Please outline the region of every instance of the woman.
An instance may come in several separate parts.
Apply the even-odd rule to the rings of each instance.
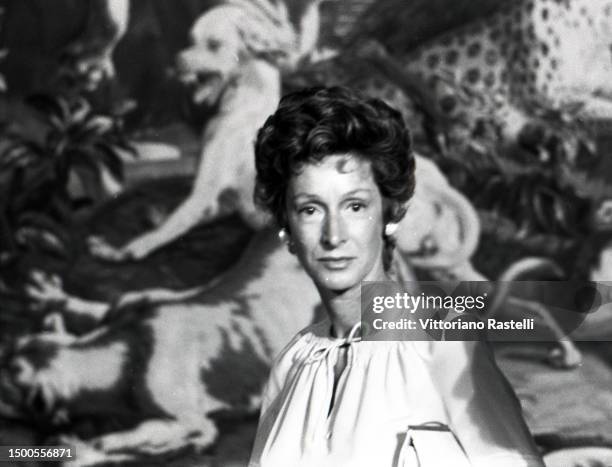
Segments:
[[[258,134],[255,151],[257,172],[256,201],[274,214],[290,252],[296,255],[319,291],[328,318],[300,332],[277,358],[264,392],[262,411],[250,466],[462,466],[544,466],[522,418],[519,403],[484,347],[467,342],[371,342],[360,339],[360,287],[362,281],[387,281],[395,229],[414,190],[414,157],[408,132],[399,113],[377,99],[365,99],[342,88],[313,88],[286,96]]]

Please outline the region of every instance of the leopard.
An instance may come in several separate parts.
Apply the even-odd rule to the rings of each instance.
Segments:
[[[393,50],[371,37],[364,36],[343,47],[336,57],[299,70],[300,79],[291,76],[286,79],[292,86],[308,84],[343,85],[355,88],[367,95],[383,99],[400,110],[418,139],[423,133],[423,99],[430,114],[464,128],[464,133],[469,138],[483,118],[499,124],[499,142],[511,144],[516,142],[520,134],[528,125],[538,121],[536,111],[551,109],[561,113],[567,108],[573,116],[593,125],[612,118],[612,0],[518,0],[508,2],[482,17],[448,30],[414,46]],[[414,44],[413,32],[408,27],[404,33],[406,43]]]
[[[446,32],[397,57],[404,71],[416,75],[426,84],[433,96],[438,110],[444,115],[465,120],[474,115],[488,115],[502,123],[502,135],[509,140],[514,140],[533,115],[533,110],[538,108],[561,109],[575,105],[575,116],[588,121],[606,120],[612,117],[612,0],[519,0],[507,3],[491,14]],[[457,89],[463,90],[478,99],[465,99]]]

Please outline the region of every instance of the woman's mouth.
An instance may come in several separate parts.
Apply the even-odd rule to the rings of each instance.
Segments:
[[[324,257],[319,259],[319,262],[323,264],[326,269],[331,270],[342,270],[347,268],[352,262],[356,258],[352,257]]]

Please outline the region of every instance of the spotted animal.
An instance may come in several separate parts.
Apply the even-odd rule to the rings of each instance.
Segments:
[[[445,114],[459,117],[477,113],[456,90],[463,89],[480,97],[472,101],[481,106],[480,112],[485,111],[502,123],[502,133],[512,139],[521,130],[534,103],[554,107],[574,102],[582,102],[581,115],[591,118],[612,117],[612,0],[520,0],[510,2],[492,15],[443,34],[398,58],[404,70],[420,77],[434,93],[439,110]]]

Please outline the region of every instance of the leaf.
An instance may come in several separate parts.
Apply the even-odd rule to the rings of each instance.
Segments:
[[[123,162],[119,155],[117,150],[111,146],[105,143],[98,143],[95,147],[100,153],[101,161],[104,165],[111,173],[114,177],[121,181],[123,180],[124,173],[123,166]]]
[[[84,123],[86,119],[91,113],[91,106],[88,101],[81,97],[73,104],[73,108],[71,110],[71,125],[78,125]]]
[[[84,186],[88,183],[87,174],[93,175],[98,184],[100,184],[100,167],[95,156],[89,151],[79,151],[78,154],[75,150],[76,155],[71,163],[71,168],[79,177]]]
[[[20,227],[26,227],[37,228],[37,229],[50,231],[60,238],[62,236],[66,237],[67,233],[64,227],[48,215],[34,211],[29,211],[20,215],[17,220],[17,225]],[[64,239],[68,241],[68,238]]]
[[[112,139],[112,135],[108,133],[114,128],[114,123],[111,118],[100,116],[93,116],[85,121],[71,127],[68,134],[72,145],[90,145],[95,143],[96,141],[104,139]]]
[[[34,163],[39,157],[42,152],[42,148],[37,143],[24,141],[20,141],[7,146],[5,149],[0,155],[0,171],[3,171],[15,166],[25,167]]]
[[[93,132],[96,136],[101,136],[107,133],[114,128],[115,124],[112,118],[105,116],[95,116],[87,120],[87,121],[84,125],[84,130]]]
[[[40,249],[48,253],[54,254],[65,259],[69,255],[66,246],[70,243],[64,242],[54,233],[44,229],[40,229],[32,227],[21,227],[16,232],[15,236],[18,244],[31,248]]]
[[[123,136],[121,135],[114,141],[114,145],[118,146],[121,149],[129,154],[134,158],[138,158],[138,153],[135,147],[129,143],[127,139]]]
[[[54,114],[48,114],[47,119],[53,131],[60,134],[66,131],[68,123],[59,116]]]
[[[561,196],[555,196],[552,203],[553,213],[553,217],[556,225],[562,233],[567,234],[575,234],[575,230],[571,228],[571,222],[570,218],[569,211],[566,204]]]
[[[536,195],[533,200],[533,211],[537,224],[541,227],[547,227],[550,223],[548,216],[548,211],[545,206],[544,199],[542,196]]]

